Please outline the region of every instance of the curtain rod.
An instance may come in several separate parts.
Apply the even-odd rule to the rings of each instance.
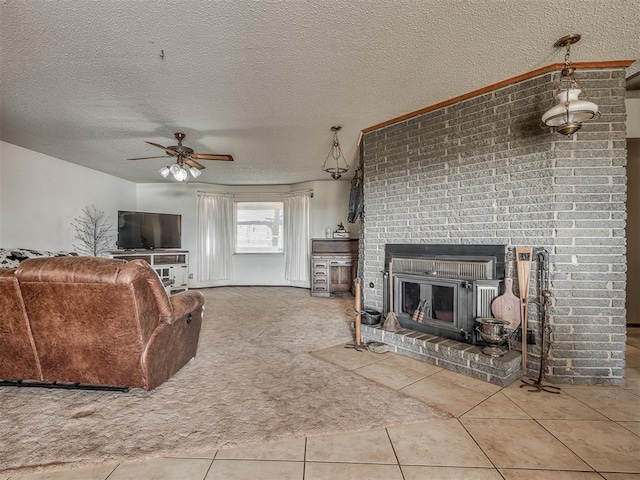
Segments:
[[[311,189],[307,189],[305,190],[300,190],[288,192],[245,192],[235,193],[213,192],[198,190],[197,194],[213,195],[233,197],[261,196],[291,196],[303,194],[309,194],[313,198],[314,191]]]

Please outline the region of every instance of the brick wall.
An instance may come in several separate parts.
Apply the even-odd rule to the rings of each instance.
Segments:
[[[361,228],[361,256],[360,275],[363,280],[364,304],[369,307],[382,308],[384,249],[385,243],[500,244],[546,248],[550,255],[553,302],[550,318],[551,338],[547,380],[560,383],[620,384],[624,382],[626,259],[625,255],[626,145],[625,134],[624,69],[577,71],[585,92],[599,105],[603,116],[586,124],[570,139],[540,128],[540,116],[551,104],[557,73],[536,77],[366,133],[363,140],[365,213]],[[531,376],[537,372],[540,351],[537,346],[530,348],[529,365]],[[532,328],[539,330],[534,307],[530,308]],[[531,297],[537,295],[532,281]]]

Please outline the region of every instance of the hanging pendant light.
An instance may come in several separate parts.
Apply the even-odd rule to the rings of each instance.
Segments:
[[[553,45],[559,48],[566,47],[565,65],[561,73],[559,81],[554,93],[556,104],[544,113],[541,121],[559,134],[571,136],[581,128],[583,122],[600,115],[598,107],[595,103],[587,100],[581,100],[577,97],[583,92],[575,76],[575,70],[570,61],[570,46],[579,41],[581,37],[579,34],[572,34],[561,38]]]
[[[343,155],[340,146],[337,133],[343,127],[339,126],[332,126],[331,128],[333,135],[332,146],[322,167],[322,170],[330,174],[333,179],[338,179],[349,170],[349,165]]]

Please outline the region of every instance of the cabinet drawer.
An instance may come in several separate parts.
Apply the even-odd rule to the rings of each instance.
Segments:
[[[313,291],[327,291],[327,289],[326,285],[318,285],[314,284],[313,289]]]
[[[150,264],[152,264],[152,257],[149,255],[111,255],[111,258],[117,259],[121,259],[129,261],[134,260],[142,260]]]
[[[319,278],[314,278],[314,286],[317,285],[326,285],[327,283],[327,277],[317,277]]]
[[[314,277],[326,277],[327,275],[327,271],[325,270],[315,270],[314,273]]]
[[[327,262],[325,261],[314,261],[313,264],[313,268],[316,269],[320,268],[325,269],[327,268]]]
[[[353,262],[348,260],[333,260],[331,261],[330,262],[330,266],[352,266],[353,264]]]
[[[155,254],[154,257],[154,265],[173,264],[182,264],[186,263],[186,254]]]

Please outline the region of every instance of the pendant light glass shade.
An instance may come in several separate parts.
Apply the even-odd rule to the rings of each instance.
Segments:
[[[578,99],[579,94],[581,93],[581,89],[571,89],[568,91],[562,92],[556,95],[557,104],[546,112],[542,118],[543,122],[549,126],[556,127],[564,123],[575,122],[582,122],[594,118],[598,112],[598,106],[592,102]]]
[[[575,68],[571,66],[570,57],[570,46],[580,40],[580,35],[574,34],[563,37],[553,45],[557,47],[566,47],[565,66],[561,73],[554,95],[556,103],[542,115],[542,122],[559,134],[571,136],[581,128],[583,122],[600,115],[598,106],[593,102],[583,99],[579,99],[582,90],[575,76]]]
[[[171,172],[169,167],[167,165],[159,170],[159,173],[163,176],[161,177],[167,178],[168,176]]]
[[[179,167],[174,175],[175,180],[182,182],[186,181],[188,177],[188,173],[183,167]]]

